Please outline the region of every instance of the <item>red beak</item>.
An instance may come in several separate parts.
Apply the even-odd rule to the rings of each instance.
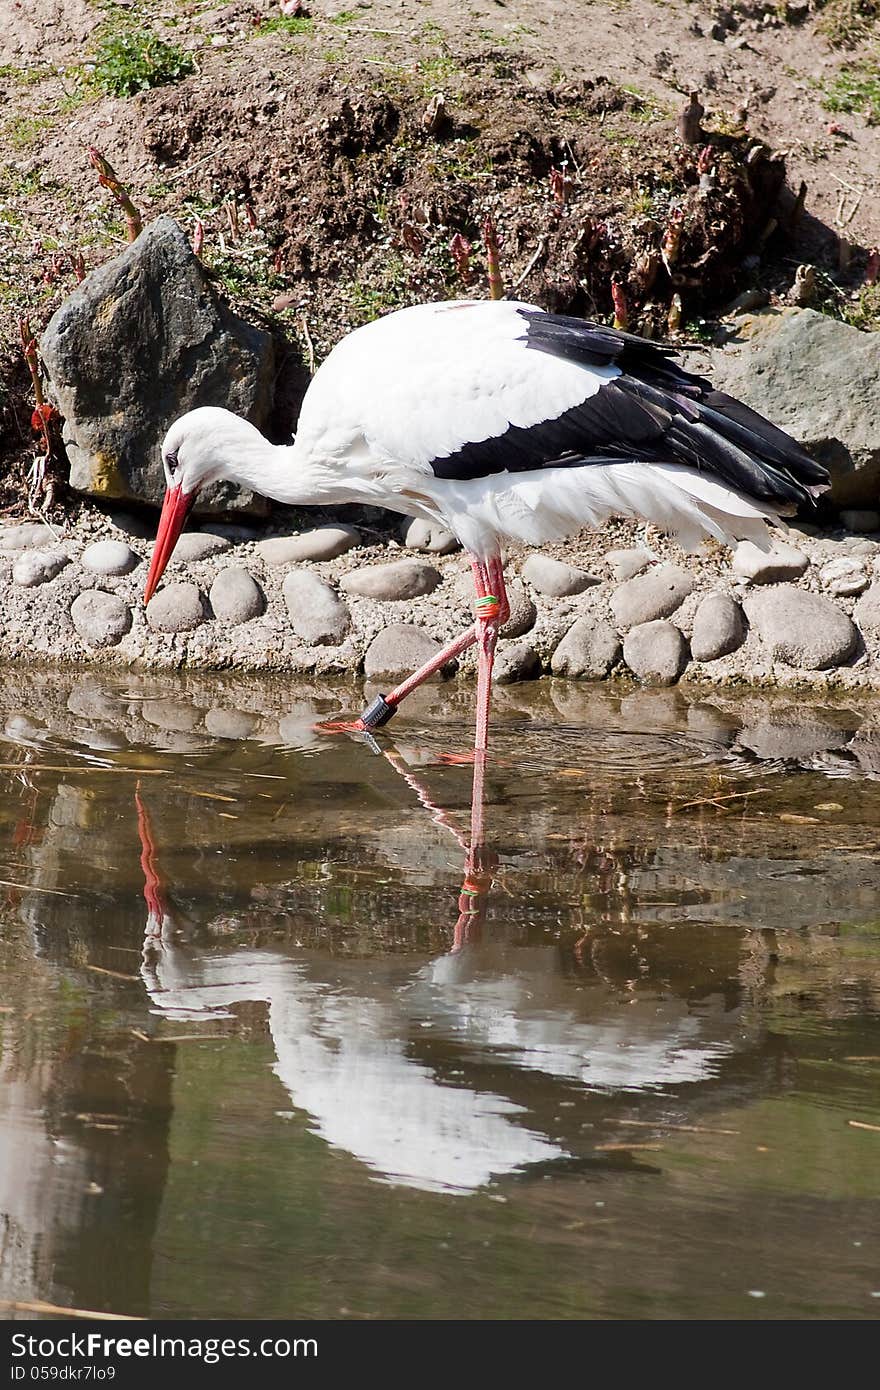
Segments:
[[[164,572],[196,497],[196,492],[185,493],[179,484],[176,488],[167,488],[165,496],[146,584],[144,599],[145,603],[149,602]]]

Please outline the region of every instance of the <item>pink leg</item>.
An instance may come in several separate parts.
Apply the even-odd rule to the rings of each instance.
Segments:
[[[377,697],[355,722],[347,723],[326,723],[322,727],[329,731],[370,731],[384,725],[392,718],[403,699],[450,661],[478,641],[483,645],[487,621],[494,623],[495,637],[509,614],[509,607],[504,586],[503,571],[499,558],[485,563],[471,555],[478,606],[488,597],[495,597],[498,607],[479,615],[477,621],[410,676],[386,695]],[[491,681],[491,662],[489,676]]]

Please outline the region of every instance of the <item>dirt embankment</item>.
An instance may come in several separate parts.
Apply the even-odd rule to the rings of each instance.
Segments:
[[[269,316],[289,341],[291,359],[320,358],[347,329],[387,309],[426,298],[485,292],[482,222],[495,218],[506,287],[549,308],[620,321],[652,335],[693,334],[742,290],[786,295],[802,260],[820,265],[819,296],[836,312],[848,312],[864,274],[867,249],[880,240],[880,199],[874,178],[880,145],[870,103],[841,115],[825,109],[844,72],[862,73],[874,49],[870,23],[853,51],[834,48],[825,35],[828,16],[739,4],[729,9],[638,0],[626,5],[573,7],[555,0],[452,4],[374,0],[347,11],[315,6],[311,17],[285,18],[270,0],[214,5],[145,3],[135,19],[129,6],[39,0],[0,15],[0,74],[11,98],[0,126],[0,241],[7,265],[0,291],[0,379],[8,395],[2,421],[7,506],[19,502],[31,448],[27,378],[20,361],[17,316],[28,311],[36,327],[74,284],[76,256],[90,269],[122,244],[122,221],[86,161],[87,146],[101,147],[147,218],[165,210],[204,233],[203,257],[244,312]],[[185,56],[179,80],[128,96],[107,92],[126,77],[118,43],[112,65],[93,67],[109,41],[150,29]],[[279,380],[278,433],[292,427],[298,400]],[[841,274],[841,237],[854,248]],[[804,216],[793,194],[808,183]],[[703,109],[683,114],[694,90]]]

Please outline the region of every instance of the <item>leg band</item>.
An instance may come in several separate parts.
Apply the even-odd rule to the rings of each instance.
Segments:
[[[365,709],[360,717],[360,722],[366,731],[384,726],[393,716],[397,711],[397,705],[389,703],[383,695],[378,695],[369,706]]]

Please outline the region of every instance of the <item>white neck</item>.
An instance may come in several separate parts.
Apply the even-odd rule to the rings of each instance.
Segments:
[[[226,476],[239,485],[288,505],[324,505],[333,503],[358,502],[372,499],[362,495],[357,478],[343,475],[337,466],[308,457],[306,451],[297,447],[296,443],[290,446],[273,445],[266,440],[238,444],[234,456],[229,458],[224,470]]]

